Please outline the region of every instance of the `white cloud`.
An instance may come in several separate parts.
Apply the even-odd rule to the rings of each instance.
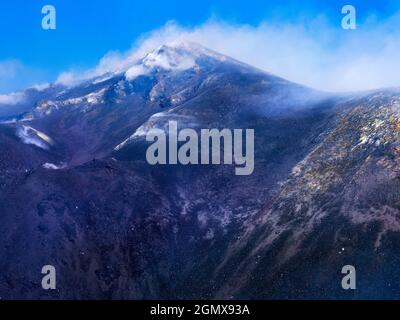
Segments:
[[[132,49],[125,53],[113,52],[106,55],[95,68],[81,72],[70,72],[62,74],[57,81],[70,84],[109,72],[116,72],[129,69],[135,61],[162,44],[178,41],[189,40],[290,80],[324,90],[337,91],[363,90],[400,85],[400,61],[399,57],[400,47],[400,14],[396,14],[382,23],[371,17],[356,30],[344,30],[340,28],[341,23],[339,14],[337,26],[331,26],[323,16],[317,17],[311,21],[288,24],[266,21],[257,26],[243,25],[234,25],[219,21],[212,20],[193,28],[184,28],[172,22],[167,23],[164,27],[146,34],[136,41]],[[134,68],[129,71],[134,74],[140,71]]]
[[[91,69],[85,70],[72,70],[61,73],[55,82],[61,84],[68,86],[72,86],[77,84],[85,80],[100,76],[110,72],[117,72],[128,69],[139,57],[134,54],[135,53],[131,51],[124,53],[120,53],[116,51],[111,51],[102,58],[97,66]]]
[[[5,95],[0,95],[0,105],[14,105],[18,103],[23,101],[25,97],[23,93],[21,92],[16,92],[14,93],[13,93]]]
[[[34,88],[41,90],[45,88],[45,86],[49,86],[49,84],[42,84],[42,80],[49,77],[45,69],[39,69],[28,66],[19,61],[15,59],[6,60],[0,61],[0,95],[0,103],[16,103],[18,98],[23,97],[19,94],[8,94],[9,92],[13,92],[19,90],[29,87]],[[36,83],[39,83],[39,85],[31,85]]]
[[[23,66],[19,61],[15,60],[6,60],[0,62],[0,77],[3,78],[7,77],[8,78],[15,78],[19,70],[23,68]]]

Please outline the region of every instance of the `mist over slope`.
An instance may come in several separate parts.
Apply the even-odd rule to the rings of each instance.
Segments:
[[[0,296],[4,299],[18,298],[91,299],[220,298],[396,298],[400,289],[396,283],[399,225],[399,112],[400,92],[394,89],[347,95],[326,94],[275,76],[195,44],[186,43],[160,46],[123,69],[92,78],[72,87],[59,84],[23,92],[22,102],[1,109],[0,140],[0,244],[3,252],[0,262]],[[184,166],[180,165],[152,166],[147,163],[145,133],[152,128],[164,128],[169,120],[176,120],[181,128],[251,128],[255,130],[255,170],[251,176],[236,176],[231,165]],[[342,266],[353,263],[364,274],[356,292],[345,292],[340,288]],[[58,283],[56,292],[41,289],[41,267],[48,264],[56,266]]]

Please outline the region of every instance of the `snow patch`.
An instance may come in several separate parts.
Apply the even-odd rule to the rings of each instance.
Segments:
[[[43,114],[49,115],[54,110],[56,110],[62,107],[84,104],[88,105],[88,106],[100,104],[104,102],[104,94],[107,88],[102,88],[102,89],[92,93],[80,97],[63,100],[49,100],[40,102],[36,110]]]
[[[136,139],[144,137],[148,135],[151,130],[159,129],[163,130],[168,135],[168,128],[169,120],[179,121],[182,127],[189,127],[193,128],[197,126],[197,123],[193,117],[184,115],[181,115],[171,112],[173,109],[165,112],[160,112],[153,115],[143,124],[137,128],[135,132],[125,140],[114,148],[115,152],[121,149],[132,141]]]
[[[149,120],[142,125],[138,128],[137,128],[135,132],[125,140],[114,148],[115,152],[121,149],[130,142],[136,138],[142,137],[146,136],[149,131],[153,128],[153,121],[155,118],[159,118],[165,116],[165,112],[161,112],[153,115],[149,118]]]

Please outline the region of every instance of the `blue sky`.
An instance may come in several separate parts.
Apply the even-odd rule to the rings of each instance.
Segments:
[[[373,16],[376,24],[386,20],[400,9],[400,1],[390,0],[349,0],[345,1],[331,0],[304,0],[300,1],[290,0],[247,0],[243,1],[227,0],[209,1],[211,0],[185,1],[171,0],[167,1],[101,0],[48,0],[44,1],[34,0],[5,0],[0,2],[0,68],[3,64],[3,72],[0,71],[0,93],[6,93],[36,83],[54,81],[61,72],[72,69],[85,69],[95,66],[104,55],[111,50],[118,50],[122,52],[129,50],[136,39],[145,33],[163,27],[167,21],[175,21],[184,28],[191,28],[204,24],[211,18],[224,22],[232,26],[250,25],[255,27],[264,22],[272,21],[276,24],[293,24],[300,25],[319,16],[324,16],[324,24],[340,33],[341,7],[346,4],[353,4],[357,9],[358,23],[362,26],[363,21]],[[57,29],[49,31],[41,29],[41,7],[47,4],[55,5],[57,12]],[[6,75],[10,69],[15,70],[13,75]]]

